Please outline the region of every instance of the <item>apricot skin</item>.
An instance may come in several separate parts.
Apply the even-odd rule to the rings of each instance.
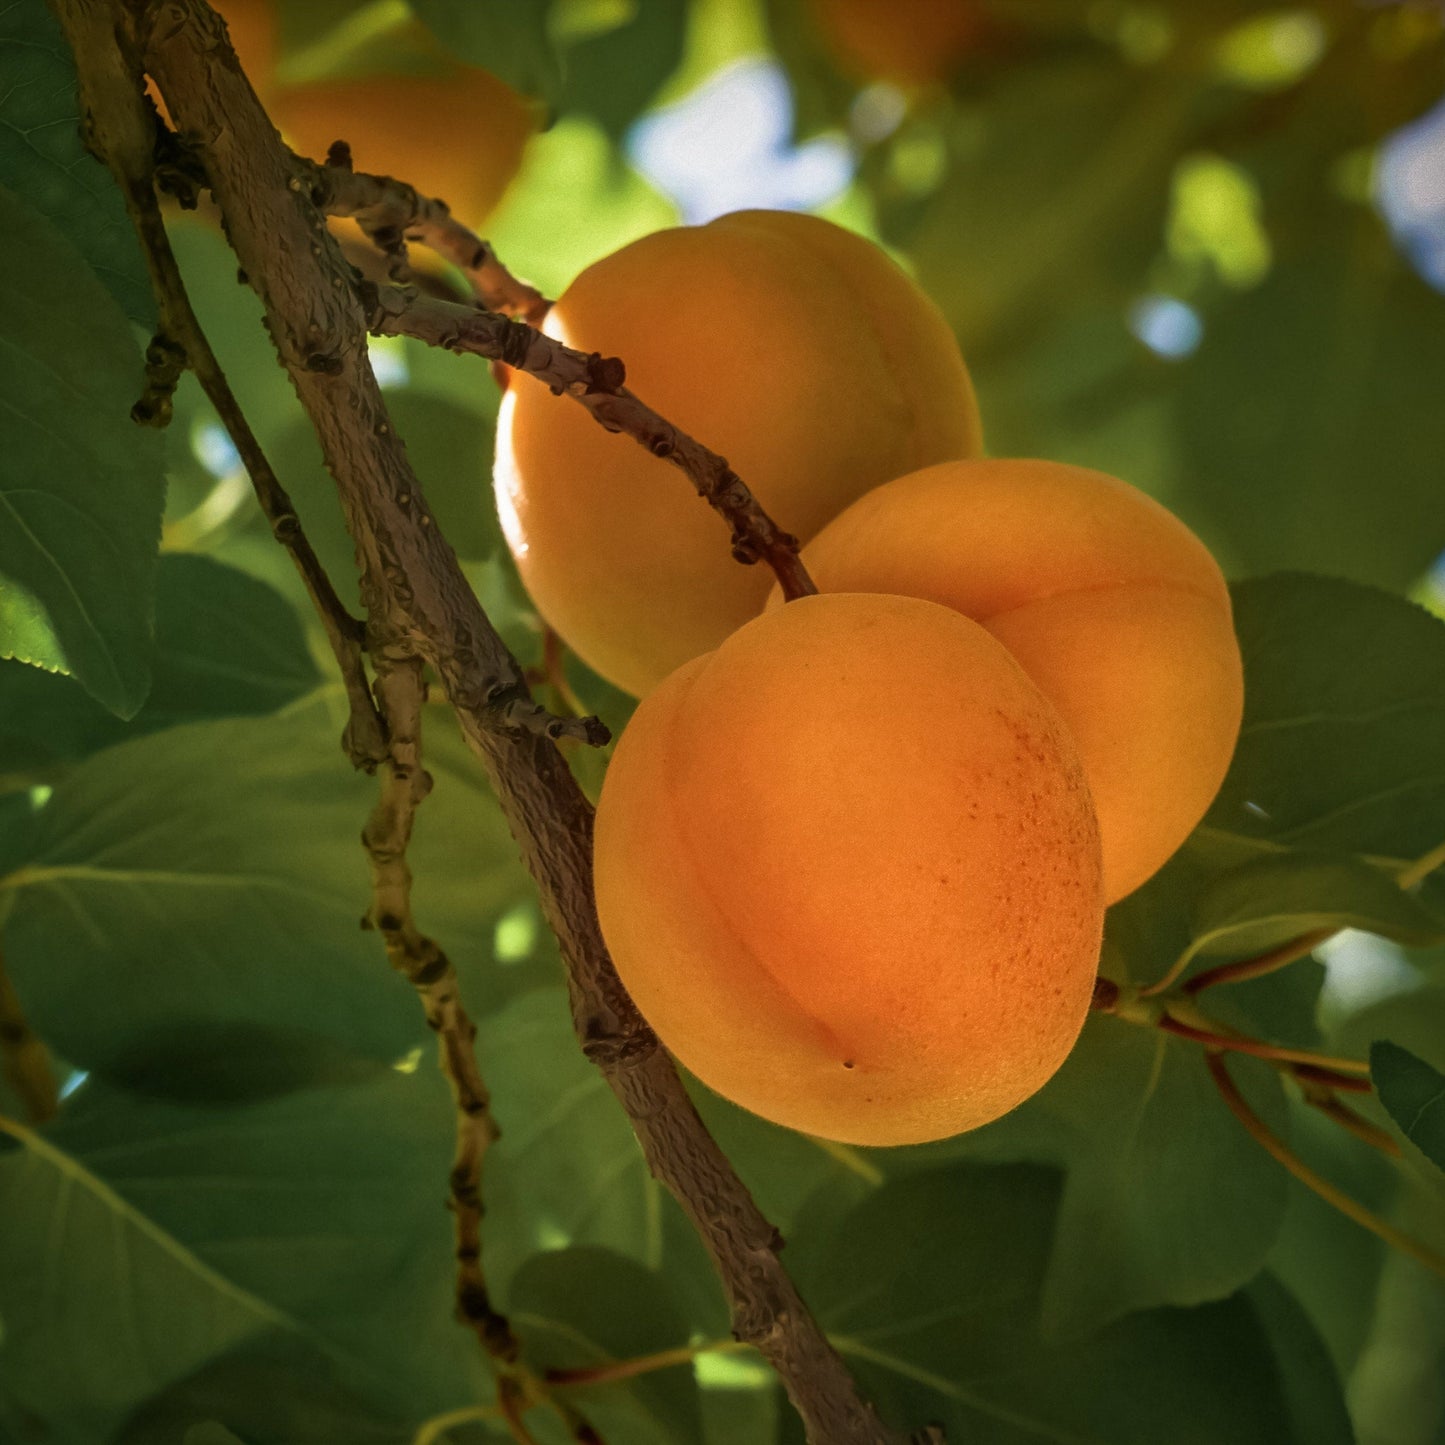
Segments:
[[[596,818],[596,899],[601,927],[624,983],[667,1047],[710,1088],[768,1119],[816,1135],[866,1146],[915,1143],[967,1131],[1003,1114],[1043,1085],[1066,1057],[1087,1015],[1099,952],[1103,907],[1096,820],[1072,743],[1047,701],[985,630],[949,609],[903,596],[834,595],[801,599],[748,623],[716,650],[683,666],[642,702],[620,739],[605,781]]]
[[[703,225],[648,235],[586,269],[560,298],[544,329],[570,345],[623,358],[629,388],[670,421],[728,460],[780,526],[805,539],[867,489],[905,470],[980,451],[980,426],[971,384],[953,336],[931,302],[880,249],[828,222],[788,212],[740,212]],[[695,493],[683,474],[627,437],[603,431],[581,407],[555,397],[534,377],[515,375],[503,403],[498,429],[496,479],[498,507],[522,577],[540,612],[592,668],[631,693],[642,695],[683,662],[710,649],[762,609],[771,580],[764,569],[733,561],[726,525]]]
[[[1118,479],[1082,468],[1034,460],[976,460],[925,469],[876,489],[835,519],[803,552],[804,562],[821,591],[881,591],[931,599],[975,619],[1004,644],[1052,702],[1074,735],[1094,795],[1103,843],[1106,896],[1111,903],[1133,891],[1164,864],[1206,812],[1227,772],[1239,730],[1243,696],[1242,668],[1226,583],[1214,559],[1191,530],[1153,499]]]

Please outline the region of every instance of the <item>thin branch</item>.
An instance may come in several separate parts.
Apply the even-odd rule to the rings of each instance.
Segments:
[[[1306,1050],[1300,1050],[1204,1028],[1184,1022],[1166,1013],[1159,1021],[1158,1026],[1165,1031],[1206,1045],[1215,1050],[1241,1053],[1273,1062],[1307,1065],[1315,1070],[1325,1070],[1335,1073],[1368,1077],[1369,1065],[1361,1061],[1322,1055]]]
[[[773,570],[786,600],[814,594],[817,589],[798,556],[799,541],[775,523],[726,460],[687,435],[625,388],[623,362],[572,349],[534,329],[471,307],[394,287],[371,287],[364,282],[359,288],[367,313],[367,326],[376,335],[413,337],[429,344],[505,362],[579,402],[608,431],[624,433],[653,454],[683,470],[699,495],[730,525],[733,557],[744,565],[762,561]]]
[[[1212,1051],[1205,1056],[1211,1077],[1231,1111],[1256,1141],[1297,1180],[1339,1211],[1395,1248],[1415,1259],[1440,1276],[1445,1277],[1445,1258],[1422,1242],[1402,1232],[1312,1170],[1261,1120],[1241,1094],[1230,1075],[1221,1055]]]
[[[1307,1102],[1335,1123],[1371,1147],[1392,1158],[1400,1159],[1403,1152],[1394,1138],[1385,1130],[1374,1124],[1327,1092],[1316,1094],[1306,1092],[1304,1096]]]
[[[520,682],[522,673],[468,589],[453,552],[434,525],[368,364],[363,317],[349,273],[259,103],[235,63],[219,19],[202,0],[168,0],[143,11],[145,63],[183,133],[194,139],[241,265],[262,300],[271,337],[318,435],[356,542],[374,644],[415,652],[436,670],[470,744],[482,759],[567,960],[578,1035],[629,1114],[651,1169],[676,1194],[713,1256],[728,1295],[736,1338],[754,1344],[779,1373],[814,1445],[900,1445],[910,1437],[881,1423],[803,1302],[776,1255],[780,1241],[702,1124],[671,1062],[621,986],[597,926],[591,886],[591,810],[552,741],[508,724],[489,699]],[[130,106],[131,77],[115,68],[115,31],[128,15],[122,0],[53,0],[77,59],[85,109],[102,126]],[[125,189],[134,186],[148,158],[99,146]],[[942,1434],[930,1428],[911,1438],[937,1442]]]
[[[376,694],[388,741],[388,755],[380,770],[380,797],[361,835],[372,872],[372,904],[365,921],[379,932],[391,965],[413,986],[423,1003],[427,1024],[437,1037],[441,1069],[451,1089],[456,1112],[456,1145],[449,1180],[449,1206],[455,1220],[456,1314],[505,1371],[516,1362],[520,1349],[507,1319],[493,1307],[482,1262],[481,1223],[484,1214],[480,1185],[484,1156],[499,1135],[475,1052],[476,1027],[462,1003],[456,971],[442,948],[416,927],[411,906],[412,875],[406,856],[417,808],[433,786],[421,760],[422,665],[419,659],[385,659],[377,664]]]
[[[59,1106],[59,1090],[48,1051],[43,1043],[30,1027],[5,966],[4,957],[0,952],[0,1075],[17,1097],[24,1110],[27,1122],[41,1125],[55,1116]]]
[[[656,1352],[648,1355],[608,1361],[597,1365],[547,1370],[546,1379],[549,1384],[558,1387],[592,1386],[620,1381],[656,1371],[691,1364],[701,1354],[727,1354],[740,1352],[749,1348],[733,1340],[712,1340]]]
[[[503,265],[490,244],[455,219],[445,202],[422,195],[410,185],[398,179],[353,171],[349,146],[343,142],[333,145],[324,166],[297,157],[297,166],[310,169],[313,200],[326,215],[354,217],[365,233],[394,263],[393,280],[407,280],[406,243],[420,243],[464,271],[478,299],[487,309],[538,326],[552,304],[538,289],[517,278]]]

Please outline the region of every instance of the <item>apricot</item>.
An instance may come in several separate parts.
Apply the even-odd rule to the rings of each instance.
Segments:
[[[820,37],[843,69],[865,79],[884,79],[911,86],[946,80],[983,30],[984,18],[979,0],[853,0],[810,0],[809,8]]]
[[[954,337],[930,300],[879,248],[828,222],[795,213],[751,211],[646,236],[589,267],[569,287],[547,318],[546,331],[570,345],[623,358],[629,387],[658,412],[729,461],[781,526],[806,539],[856,497],[899,472],[981,450],[980,427],[972,386]],[[685,661],[715,647],[764,605],[770,580],[763,568],[741,566],[731,557],[727,527],[693,492],[682,473],[626,436],[607,433],[581,408],[557,399],[532,376],[512,378],[498,421],[495,481],[502,522],[524,583],[541,613],[595,671],[640,696]]]
[[[935,601],[975,619],[1004,644],[1053,703],[1077,741],[1099,817],[1107,898],[1111,903],[1131,892],[1162,866],[1204,815],[1226,775],[1240,727],[1243,692],[1242,667],[1226,582],[1207,548],[1179,519],[1147,495],[1108,474],[1046,460],[971,460],[924,469],[878,487],[833,520],[804,550],[803,560],[821,590],[894,592]]]
[[[272,102],[272,115],[293,150],[321,161],[338,138],[348,141],[356,169],[403,179],[425,194],[445,201],[459,220],[472,227],[488,218],[520,167],[526,143],[537,128],[540,116],[528,101],[499,78],[480,68],[450,64],[432,74],[378,74],[314,82],[281,91]]]
[[[767,1119],[812,1134],[860,1145],[908,1144],[949,1136],[998,1118],[1044,1084],[1071,1050],[1088,1010],[1100,945],[1103,910],[1097,822],[1073,743],[1053,708],[998,642],[961,614],[915,598],[852,594],[803,598],[745,624],[715,651],[688,662],[639,704],[610,761],[595,820],[596,900],[601,928],[625,985],[666,1046],[710,1088]]]

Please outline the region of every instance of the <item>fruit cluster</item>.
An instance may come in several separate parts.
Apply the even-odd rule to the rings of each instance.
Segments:
[[[504,526],[523,580],[544,617],[594,669],[642,699],[610,762],[596,817],[596,899],[601,926],[623,980],[666,1045],[708,1086],[764,1117],[810,1133],[857,1144],[917,1143],[980,1126],[1013,1108],[1056,1072],[1082,1028],[1095,979],[1105,907],[1153,875],[1203,815],[1225,775],[1240,723],[1243,677],[1225,581],[1205,546],[1163,506],[1112,476],[1048,461],[983,459],[975,395],[954,338],[928,298],[875,246],[822,220],[790,213],[746,212],[646,237],[588,268],[552,309],[546,330],[569,345],[623,356],[632,389],[685,430],[725,452],[778,523],[798,535],[820,593],[784,604],[765,576],[732,563],[718,521],[690,495],[671,467],[520,375],[511,381],[499,421],[496,488]]]

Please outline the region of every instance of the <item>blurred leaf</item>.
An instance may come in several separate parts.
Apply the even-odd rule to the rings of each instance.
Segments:
[[[521,1338],[528,1364],[537,1370],[590,1368],[686,1345],[690,1324],[670,1296],[668,1280],[631,1260],[599,1248],[576,1248],[533,1256],[519,1271],[511,1287],[512,1320]],[[701,1439],[702,1425],[697,1387],[690,1363],[642,1374],[626,1380],[568,1391],[568,1397],[605,1439],[647,1445],[688,1445]]]
[[[493,1110],[503,1134],[488,1156],[488,1269],[504,1299],[515,1271],[539,1249],[557,1249],[572,1245],[600,1245],[657,1269],[662,1261],[664,1208],[673,1207],[649,1173],[626,1118],[598,1070],[582,1054],[572,1030],[568,1001],[562,990],[546,988],[519,997],[483,1026],[480,1055],[493,1095]]]
[[[200,718],[267,713],[293,700],[320,683],[296,613],[275,591],[241,573],[203,557],[169,554],[160,556],[156,577],[156,650],[151,691],[140,712],[126,725],[100,707],[72,681],[16,662],[0,662],[0,767],[19,771],[55,760],[75,760],[112,743]]]
[[[643,112],[682,61],[691,7],[685,0],[637,0],[628,8],[574,2],[571,8],[584,14],[590,9],[619,12],[625,17],[620,22],[562,39],[562,63],[565,79],[562,108],[592,117],[615,142],[621,139],[629,126]],[[563,18],[569,12],[565,2],[558,13]]]
[[[386,390],[386,405],[437,525],[461,558],[485,561],[502,544],[491,482],[494,425],[498,399],[490,379],[478,368],[472,373],[476,386],[474,410],[450,400],[397,387]],[[349,596],[358,589],[355,549],[345,524],[334,481],[321,461],[314,430],[305,419],[296,419],[282,433],[272,448],[272,459],[304,519],[308,537],[327,572]],[[254,531],[266,527],[259,513],[248,523]]]
[[[1351,1440],[1337,1378],[1302,1313],[1278,1286],[1269,1286],[1261,1304],[1250,1293],[1190,1310],[1155,1310],[1130,1316],[1091,1336],[1051,1345],[1038,1332],[1039,1297],[1059,1184],[1051,1172],[1023,1167],[956,1166],[897,1179],[861,1203],[836,1231],[824,1236],[803,1230],[789,1256],[801,1286],[867,1391],[891,1421],[912,1426],[941,1419],[954,1437],[982,1445],[1018,1445],[1027,1440],[1088,1440],[1093,1445],[1157,1445],[1164,1427],[1171,1445],[1345,1444]]]
[[[1223,534],[1236,566],[1245,573],[1299,566],[1404,590],[1430,566],[1445,539],[1445,490],[1438,485],[1438,459],[1445,447],[1445,416],[1438,404],[1438,379],[1445,367],[1445,298],[1431,291],[1392,250],[1381,221],[1365,208],[1335,201],[1333,212],[1314,216],[1308,250],[1275,267],[1264,283],[1211,315],[1199,350],[1188,364],[1178,421],[1184,464],[1180,508]]]
[[[336,747],[343,720],[319,702],[274,717],[193,724],[107,749],[64,778],[37,820],[28,864],[0,882],[16,896],[5,926],[5,945],[13,980],[36,1030],[77,1065],[181,1095],[233,1089],[235,1080],[214,1077],[228,1050],[243,1043],[297,1072],[334,1070],[338,1055],[390,1063],[426,1037],[420,1005],[388,966],[379,942],[357,926],[369,903],[366,861],[356,837],[375,798],[375,784],[353,773]],[[428,742],[427,764],[437,787],[419,813],[410,857],[419,924],[437,936],[469,980],[479,959],[490,957],[494,917],[528,890],[504,823],[455,737],[439,731]],[[518,986],[491,969],[473,981],[494,1003]],[[252,1071],[253,1086],[267,1088],[267,1075]]]
[[[1370,1052],[1371,1077],[1376,1087],[1380,1101],[1405,1137],[1441,1169],[1445,1169],[1445,1075],[1406,1050],[1386,1040],[1374,1044]]]
[[[955,1141],[917,1151],[917,1158],[960,1156],[1055,1163],[1067,1169],[1053,1251],[1042,1293],[1043,1325],[1052,1336],[1088,1332],[1132,1310],[1166,1304],[1191,1305],[1222,1298],[1257,1274],[1278,1232],[1284,1207],[1286,1175],[1238,1125],[1216,1093],[1198,1046],[1160,1032],[1095,1014],[1066,1063],[1045,1088],[1008,1116]],[[1255,1061],[1242,1059],[1231,1068],[1254,1108],[1278,1132],[1285,1126],[1283,1094],[1275,1071]]]
[[[560,62],[549,32],[549,18],[555,0],[408,0],[414,12],[443,45],[461,59],[490,71],[524,94],[540,96],[555,105],[563,82]]]
[[[71,674],[110,711],[123,717],[134,715],[148,692],[153,568],[163,499],[160,437],[133,425],[128,416],[144,385],[143,363],[128,322],[79,253],[44,217],[8,192],[0,191],[7,222],[0,230],[0,271],[5,281],[6,347],[0,357],[0,394],[5,397],[4,465],[0,475],[0,656]]]
[[[1439,845],[1445,832],[1445,772],[1441,740],[1445,735],[1445,623],[1400,598],[1343,580],[1284,573],[1235,585],[1235,622],[1245,661],[1245,715],[1234,763],[1200,831],[1246,847],[1304,847],[1402,862],[1416,859]]]
[[[643,235],[677,224],[677,211],[634,170],[621,159],[600,126],[569,115],[529,143],[520,174],[488,226],[488,236],[499,252],[548,294],[557,297],[583,268]],[[578,216],[586,216],[586,225],[577,225]],[[559,397],[558,405],[571,404]]]
[[[872,177],[885,238],[906,244],[921,282],[953,326],[971,363],[983,367],[1020,346],[1063,311],[1074,313],[1104,295],[1113,302],[1136,291],[1159,242],[1173,166],[1200,98],[1198,88],[1162,68],[1137,69],[1098,49],[1001,70],[940,120],[941,175],[936,192],[919,203],[906,173]],[[899,233],[897,221],[922,204],[923,214],[909,234]]]
[[[1304,1307],[1326,1343],[1342,1376],[1348,1379],[1367,1340],[1372,1306],[1387,1250],[1382,1241],[1339,1212],[1313,1192],[1291,1178],[1282,1228],[1268,1261],[1269,1270],[1280,1277]],[[1311,1168],[1372,1209],[1389,1211],[1399,1170],[1381,1154],[1366,1148],[1319,1112],[1296,1099],[1291,1101],[1289,1138],[1292,1149]]]
[[[141,252],[119,191],[107,170],[83,148],[76,73],[72,54],[48,5],[31,2],[7,5],[0,13],[0,71],[7,79],[0,97],[0,186],[20,195],[55,226],[80,253],[128,317],[148,329],[155,323],[154,303]],[[21,270],[6,266],[11,275],[24,275],[32,265],[44,264],[40,250],[31,249]],[[40,297],[51,296],[54,282],[35,282]],[[11,198],[0,192],[0,208],[10,217]]]

